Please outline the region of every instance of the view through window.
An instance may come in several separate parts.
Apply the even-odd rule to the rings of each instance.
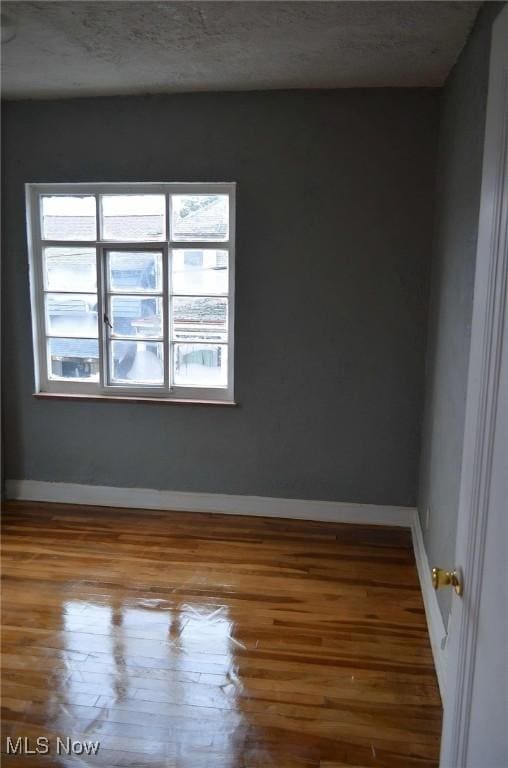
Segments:
[[[27,185],[28,222],[37,381],[39,391],[70,393],[142,394],[166,397],[233,399],[233,317],[235,184],[166,184],[96,185]]]

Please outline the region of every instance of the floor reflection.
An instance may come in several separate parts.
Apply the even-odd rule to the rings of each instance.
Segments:
[[[124,764],[172,766],[212,766],[215,752],[220,768],[235,768],[237,750],[243,749],[249,724],[237,705],[239,696],[244,690],[235,659],[235,652],[245,646],[231,636],[234,625],[227,606],[205,605],[199,603],[138,599],[102,595],[99,603],[73,597],[62,605],[62,655],[66,660],[65,672],[56,680],[52,698],[60,704],[48,723],[57,733],[83,739],[100,740],[102,757],[110,750],[125,752]],[[96,759],[79,756],[79,764],[97,765]],[[133,761],[139,760],[139,753],[143,754],[144,763],[129,763],[129,754]],[[75,659],[76,651],[83,656]],[[76,765],[76,755],[70,761]]]

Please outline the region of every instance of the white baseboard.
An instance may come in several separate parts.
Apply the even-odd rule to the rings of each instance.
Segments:
[[[302,519],[321,521],[411,527],[414,509],[409,507],[389,506],[338,502],[238,495],[183,492],[60,483],[26,480],[7,480],[6,487],[8,499],[39,501],[156,510],[173,510]]]
[[[197,493],[48,482],[28,480],[7,480],[6,487],[8,499],[156,510],[172,510],[314,520],[319,521],[408,527],[411,531],[417,568],[422,591],[428,627],[441,694],[444,701],[445,685],[445,659],[443,646],[446,634],[436,595],[431,584],[430,571],[417,510],[411,507],[407,507],[239,495]]]
[[[430,567],[424,544],[423,536],[418,511],[414,510],[411,528],[414,552],[423,599],[436,672],[442,700],[445,701],[446,687],[446,649],[447,633],[439,606],[436,593],[432,585]]]

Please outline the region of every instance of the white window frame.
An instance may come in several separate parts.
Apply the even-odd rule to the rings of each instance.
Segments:
[[[234,346],[236,182],[145,183],[56,183],[52,184],[30,183],[25,185],[30,284],[34,357],[35,393],[102,396],[124,398],[155,398],[160,399],[234,402]],[[171,272],[171,254],[173,249],[215,249],[228,251],[228,294],[213,294],[228,299],[227,328],[227,342],[220,342],[228,347],[227,387],[213,386],[204,388],[191,386],[175,386],[170,379],[173,365],[170,357],[173,349],[170,314],[170,303],[172,299]],[[108,334],[104,319],[107,308],[107,300],[105,266],[107,250],[151,250],[163,253],[163,305],[164,383],[160,386],[145,386],[108,383]],[[50,246],[81,247],[95,248],[97,256],[98,335],[100,368],[98,381],[93,382],[50,379],[48,375],[47,341],[44,301],[43,248]],[[166,202],[165,213],[165,240],[153,241],[110,241],[102,239],[102,223],[100,213],[100,198],[101,194],[164,194]],[[226,194],[229,198],[229,240],[184,241],[171,240],[171,196],[175,194]],[[47,195],[90,195],[96,198],[97,239],[88,241],[70,240],[46,240],[42,238],[41,197]]]

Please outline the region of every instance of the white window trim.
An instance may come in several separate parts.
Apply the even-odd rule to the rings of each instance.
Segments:
[[[188,183],[174,182],[160,183],[135,183],[57,183],[51,184],[29,183],[25,185],[26,207],[35,381],[35,394],[84,395],[140,399],[148,398],[174,400],[234,402],[234,351],[236,182]],[[170,320],[171,275],[169,252],[174,248],[213,248],[227,250],[229,254],[228,315],[228,352],[228,387],[210,387],[174,386],[169,380],[172,362],[169,358],[172,350]],[[123,250],[134,249],[163,251],[164,352],[165,368],[165,384],[158,387],[147,387],[107,384],[108,346],[103,318],[106,307],[105,266],[105,251],[119,248]],[[42,249],[48,245],[96,247],[97,259],[97,278],[100,378],[98,382],[51,380],[48,376],[44,300],[44,287]],[[166,199],[166,231],[164,240],[146,242],[97,240],[93,241],[63,241],[43,240],[41,234],[40,198],[44,195],[88,194],[96,196],[98,237],[101,233],[99,195],[108,193],[121,194],[164,194]],[[229,239],[225,241],[170,241],[171,194],[227,194],[229,198]]]

